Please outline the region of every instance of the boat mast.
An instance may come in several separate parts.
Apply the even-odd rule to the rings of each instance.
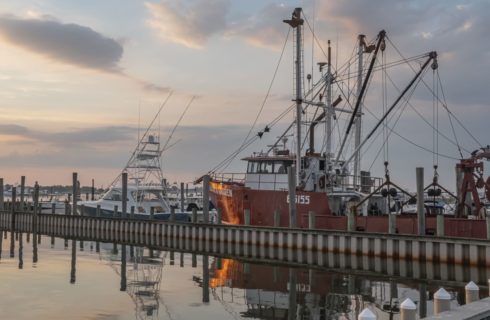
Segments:
[[[326,133],[325,131],[326,137],[326,163],[325,170],[328,170],[328,164],[330,161],[332,149],[332,118],[333,114],[332,105],[332,88],[331,83],[332,85],[331,62],[331,53],[330,40],[328,40],[328,55],[327,59],[328,59],[327,67],[326,100]]]
[[[282,20],[291,26],[296,32],[295,46],[296,46],[295,58],[296,94],[296,139],[297,137],[296,146],[296,177],[297,185],[300,185],[302,181],[300,177],[301,167],[301,127],[302,105],[303,100],[302,93],[302,28],[304,21],[301,17],[302,8],[295,8],[295,9],[290,20]]]
[[[356,149],[354,160],[354,175],[353,180],[354,184],[354,189],[358,188],[360,177],[360,150],[359,146],[361,142],[362,116],[362,100],[356,115],[355,130],[355,144],[354,148]],[[359,42],[358,47],[358,66],[357,89],[357,97],[360,97],[361,93],[362,85],[363,57],[363,55],[365,44],[365,35],[361,34],[358,37]]]

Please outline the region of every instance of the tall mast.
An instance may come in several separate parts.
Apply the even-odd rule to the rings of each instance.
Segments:
[[[332,105],[332,88],[331,83],[332,85],[331,62],[331,53],[330,40],[328,40],[328,60],[327,69],[326,104],[326,133],[326,159],[327,163],[330,162],[331,155],[332,149],[332,118],[333,114]],[[325,166],[326,171],[328,166]]]
[[[362,102],[361,100],[358,111],[356,115],[355,129],[355,133],[354,150],[356,150],[354,158],[354,188],[357,188],[359,183],[360,169],[360,150],[359,146],[361,142],[362,120]],[[361,94],[362,84],[363,59],[363,55],[365,44],[365,35],[360,34],[358,37],[359,42],[358,49],[358,66],[357,89],[357,97],[359,98]]]
[[[295,58],[296,94],[296,139],[297,137],[296,146],[296,177],[297,185],[301,184],[300,174],[301,170],[301,131],[302,101],[303,103],[302,90],[302,28],[304,21],[301,17],[302,8],[295,8],[292,14],[292,18],[289,20],[282,20],[291,26],[296,32],[295,46],[296,46]]]

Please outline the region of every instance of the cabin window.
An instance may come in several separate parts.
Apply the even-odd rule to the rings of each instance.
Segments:
[[[324,171],[325,169],[325,160],[320,160],[319,165],[319,169],[320,171]]]
[[[247,174],[248,173],[255,173],[255,171],[256,163],[254,162],[248,162]]]
[[[103,198],[104,200],[113,201],[122,201],[122,196],[120,191],[114,190],[112,190],[106,194]]]
[[[148,201],[158,201],[162,198],[159,192],[155,190],[150,190],[152,191],[146,190],[138,190],[140,191],[136,191],[132,192],[132,196],[137,202]]]
[[[259,165],[257,173],[273,173],[274,171],[274,163],[271,161],[264,161],[257,164]]]
[[[274,173],[280,174],[284,174],[287,173],[287,164],[285,162],[281,161],[278,161],[274,163]]]

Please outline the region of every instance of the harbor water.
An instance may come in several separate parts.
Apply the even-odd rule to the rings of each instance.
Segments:
[[[399,305],[408,297],[417,303],[418,313],[422,316],[433,314],[433,293],[442,286],[451,294],[453,307],[464,303],[464,287],[470,272],[463,272],[465,281],[445,279],[420,280],[389,276],[379,273],[362,270],[335,268],[324,269],[320,268],[309,269],[304,266],[282,264],[274,265],[252,260],[237,260],[232,257],[216,257],[187,252],[167,251],[117,244],[38,236],[35,242],[32,234],[12,233],[4,231],[2,235],[0,269],[1,278],[0,289],[4,294],[0,302],[0,313],[3,319],[356,319],[363,308],[368,307],[376,313],[379,319],[399,319]],[[478,270],[479,279],[471,279],[481,286],[480,296],[487,296],[486,281],[488,270]]]

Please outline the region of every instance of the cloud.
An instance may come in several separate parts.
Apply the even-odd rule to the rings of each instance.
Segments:
[[[19,125],[7,124],[0,124],[0,135],[24,135],[28,133],[29,132],[28,128]]]
[[[163,1],[159,3],[145,3],[150,13],[149,26],[156,30],[161,38],[167,41],[178,43],[190,48],[203,48],[210,37],[217,34],[222,34],[225,30],[227,26],[226,17],[230,7],[230,1],[226,0],[217,0],[201,1],[191,1],[188,5],[182,1]]]
[[[244,39],[248,43],[254,46],[276,49],[281,47],[284,41],[285,32],[287,31],[287,27],[282,22],[282,20],[289,18],[294,8],[284,5],[268,4],[256,14],[241,20],[234,22],[230,30],[225,34],[230,37],[239,37]]]
[[[8,42],[12,44],[42,55],[54,60],[86,68],[100,70],[108,72],[119,72],[120,68],[118,64],[123,54],[123,48],[116,40],[106,37],[90,28],[75,24],[66,24],[44,17],[33,19],[25,19],[9,15],[0,16],[0,35],[4,37]]]

